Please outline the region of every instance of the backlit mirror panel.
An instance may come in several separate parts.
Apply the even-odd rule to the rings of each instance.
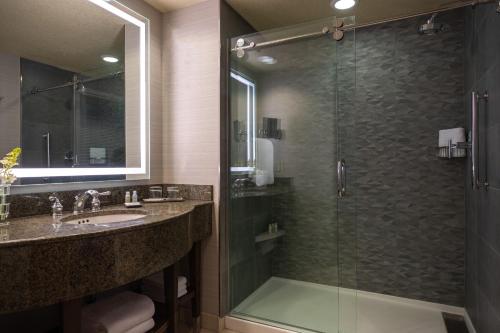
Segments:
[[[126,179],[128,175],[146,175],[147,165],[147,75],[146,71],[147,33],[147,20],[114,1],[94,0],[2,0],[0,14],[0,157],[15,147],[22,147],[20,167],[16,171],[18,185],[83,181],[88,180]]]

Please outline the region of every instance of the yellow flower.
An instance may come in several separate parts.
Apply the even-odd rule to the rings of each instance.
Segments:
[[[4,158],[0,160],[0,164],[2,165],[2,169],[0,169],[0,179],[1,183],[8,184],[12,184],[16,179],[12,171],[12,168],[18,165],[17,161],[22,151],[19,147],[13,148],[13,150],[6,154]]]

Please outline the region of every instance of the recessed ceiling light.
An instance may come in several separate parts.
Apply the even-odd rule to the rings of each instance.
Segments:
[[[268,64],[268,65],[275,64],[277,63],[277,59],[273,57],[269,56],[259,56],[258,59],[261,63]]]
[[[342,10],[348,9],[353,7],[354,5],[355,7],[356,1],[354,0],[331,0],[331,5],[337,9]]]
[[[105,55],[101,56],[102,60],[106,62],[113,63],[115,63],[119,61],[120,60],[116,57],[108,55]]]

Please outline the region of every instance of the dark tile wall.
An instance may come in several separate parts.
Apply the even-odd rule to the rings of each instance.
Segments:
[[[266,49],[266,53],[277,57],[278,65],[273,69],[256,71],[259,117],[270,116],[280,118],[285,134],[283,140],[275,143],[276,163],[281,166],[276,175],[293,178],[295,192],[275,199],[272,205],[273,217],[287,231],[283,241],[273,255],[272,274],[287,278],[355,288],[374,292],[459,306],[464,305],[464,173],[465,163],[463,159],[450,161],[437,158],[435,153],[440,129],[464,126],[464,14],[462,10],[439,14],[439,20],[450,25],[450,31],[432,36],[420,36],[416,28],[428,17],[420,17],[359,29],[337,44],[322,39],[302,41]],[[335,163],[338,157],[345,158],[349,169],[347,198],[337,202],[335,183]]]
[[[78,153],[79,163],[83,165],[92,165],[92,161],[90,158],[90,148],[102,148],[106,149],[106,160],[104,165],[96,165],[100,167],[125,167],[125,108],[124,95],[125,83],[122,76],[119,76],[85,83],[85,88],[88,93],[79,94],[77,102],[80,107],[79,134],[79,142]]]
[[[38,168],[46,167],[47,163],[46,143],[42,135],[49,132],[51,136],[51,167],[72,167],[73,161],[64,158],[69,154],[74,154],[74,122],[79,123],[78,130],[79,144],[77,148],[78,152],[79,164],[83,166],[91,166],[89,155],[89,148],[105,148],[107,156],[105,165],[96,165],[100,167],[121,167],[125,165],[125,136],[124,83],[123,78],[117,77],[84,83],[87,93],[76,95],[76,104],[79,108],[79,116],[74,120],[73,103],[73,90],[72,86],[56,89],[35,94],[30,93],[36,88],[43,89],[60,85],[71,82],[75,73],[26,59],[21,59],[22,89],[22,148],[21,163],[23,167]],[[111,180],[124,179],[123,175],[112,176],[73,177],[28,178],[17,181],[23,185],[32,184],[72,182],[90,180]]]
[[[22,90],[22,124],[21,129],[23,153],[21,157],[21,163],[23,167],[37,168],[46,167],[47,163],[45,142],[41,135],[50,132],[51,136],[51,167],[65,167],[64,157],[66,153],[73,150],[73,110],[72,87],[66,87],[49,91],[32,94],[33,89],[43,89],[63,84],[72,81],[73,73],[62,69],[21,58]]]
[[[280,245],[273,255],[273,262],[272,272],[274,276],[329,285],[339,285],[339,270],[337,197],[335,184],[336,164],[338,157],[338,115],[336,111],[337,95],[337,76],[336,65],[338,53],[337,44],[326,38],[320,38],[279,45],[262,51],[258,54],[271,55],[278,60],[275,68],[267,68],[259,72],[257,77],[258,119],[265,117],[278,118],[284,131],[283,139],[273,140],[275,161],[275,176],[293,178],[293,192],[276,198],[273,204],[273,216],[286,233]]]
[[[229,226],[229,278],[230,282],[229,297],[229,305],[231,309],[235,307],[268,279],[271,277],[271,264],[272,252],[268,252],[267,246],[276,246],[276,244],[269,244],[269,242],[259,244],[255,242],[255,236],[268,231],[268,223],[272,223],[272,209],[274,198],[267,196],[251,196],[247,197],[232,198],[230,203],[231,215],[231,222]]]
[[[495,11],[495,4],[477,6],[466,10],[466,85],[465,101],[467,108],[467,127],[470,128],[471,94],[473,90],[483,92],[487,90],[490,96],[487,103],[480,103],[479,112],[479,132],[480,136],[479,173],[482,180],[487,178],[489,185],[487,189],[472,190],[471,185],[471,164],[468,158],[466,172],[466,200],[467,204],[466,219],[466,309],[478,333],[495,333],[500,331],[500,253],[500,172],[500,154],[497,143],[500,142],[500,80],[500,17]]]
[[[350,107],[357,118],[354,123],[355,140],[346,140],[344,147],[351,165],[353,188],[356,199],[357,238],[358,246],[357,287],[362,290],[459,306],[464,305],[464,159],[449,161],[435,157],[439,129],[465,126],[463,97],[464,89],[464,15],[462,9],[440,14],[438,20],[451,26],[449,31],[430,36],[420,36],[416,29],[427,17],[418,17],[356,30],[356,102],[344,106],[344,112],[349,112]]]

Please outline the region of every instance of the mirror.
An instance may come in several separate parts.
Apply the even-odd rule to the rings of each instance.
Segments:
[[[230,105],[232,125],[231,164],[231,172],[254,172],[256,161],[256,107],[255,103],[256,99],[256,84],[251,78],[235,70],[231,70],[230,77],[230,88],[231,94]]]
[[[106,180],[129,179],[131,175],[138,175],[142,178],[147,178],[147,83],[146,62],[148,21],[115,1],[103,0],[2,0],[0,10],[0,157],[15,147],[22,147],[20,167],[15,170],[19,185],[49,183],[71,182],[87,180]]]

